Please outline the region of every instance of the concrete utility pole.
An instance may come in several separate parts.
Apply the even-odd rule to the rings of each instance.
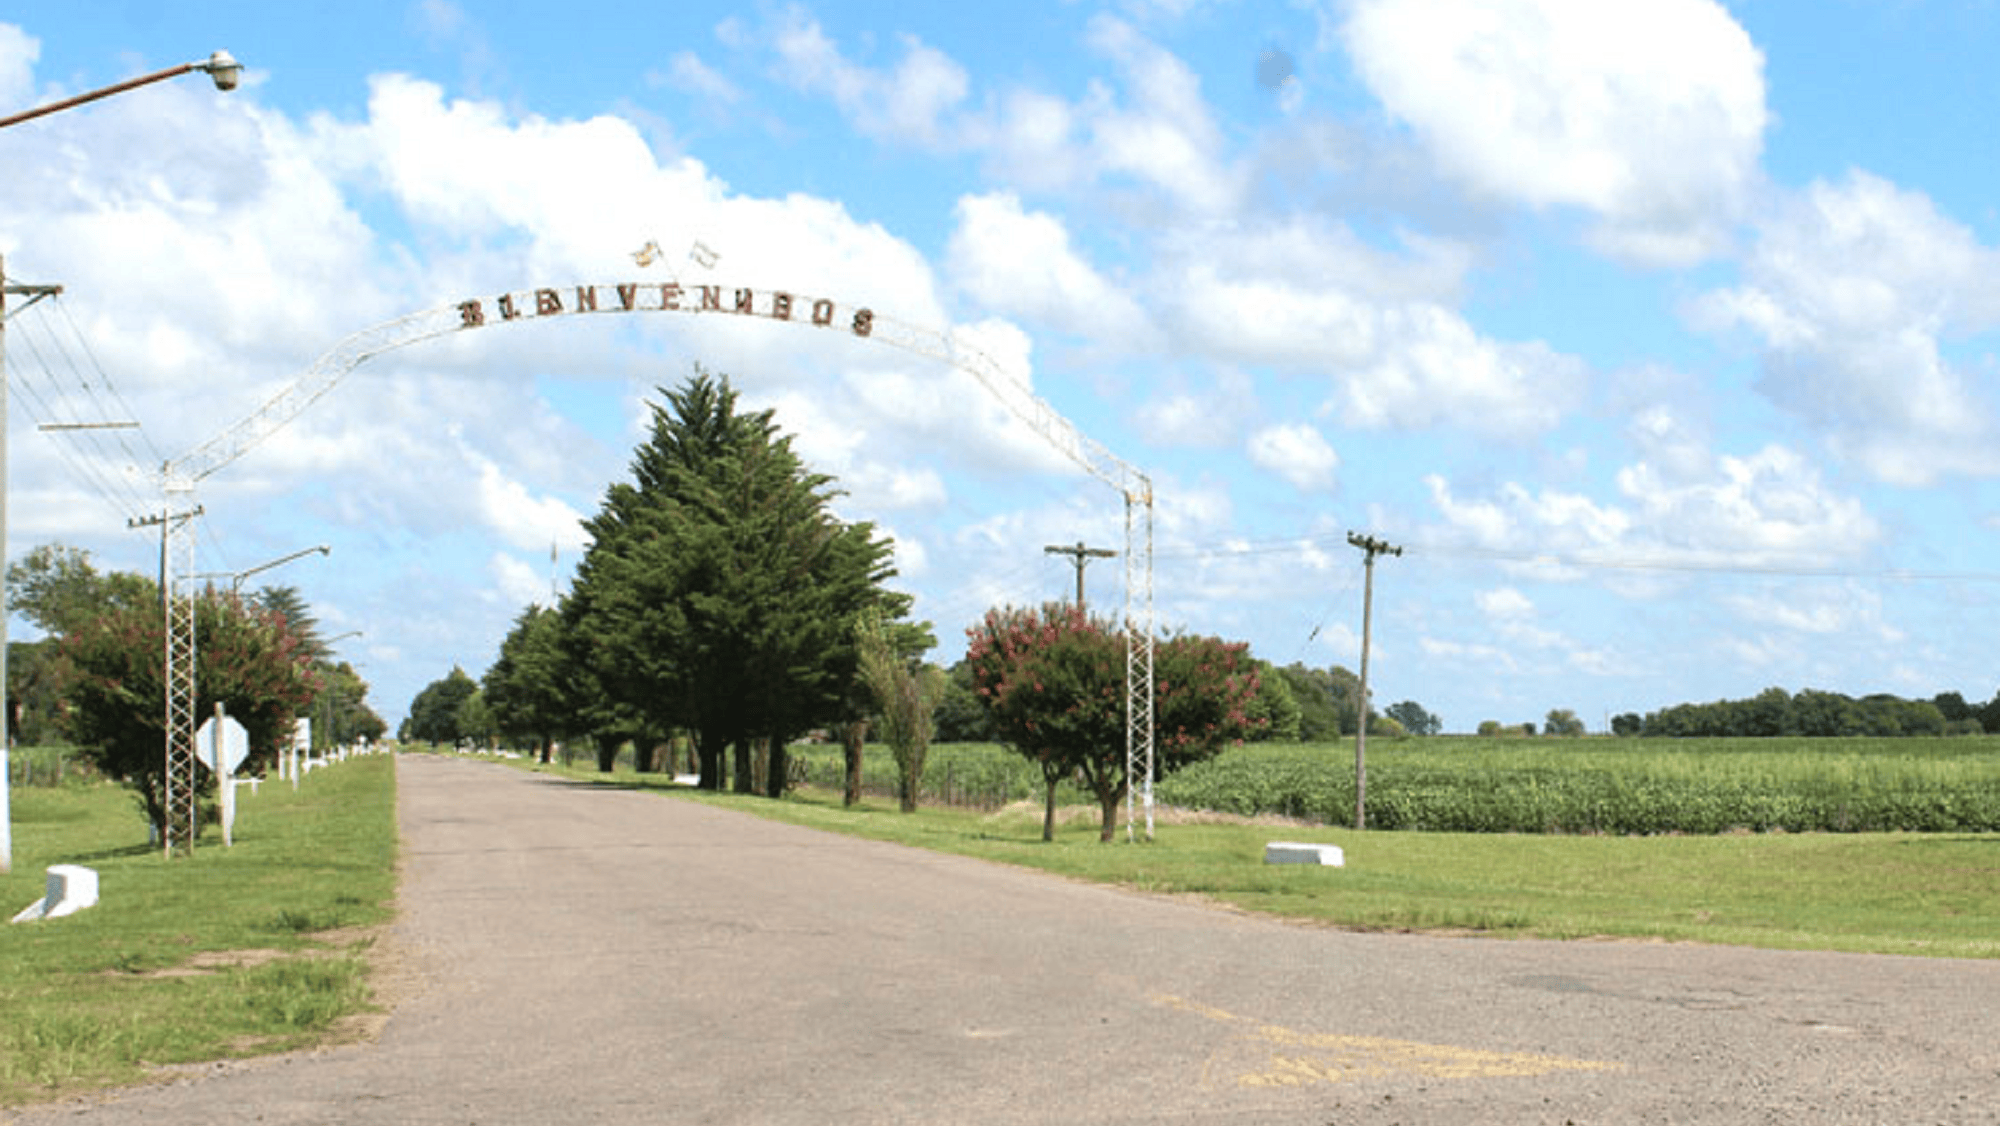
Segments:
[[[1115,558],[1116,552],[1111,550],[1087,547],[1081,540],[1073,546],[1047,545],[1044,553],[1066,555],[1072,557],[1076,573],[1076,604],[1080,610],[1085,608],[1084,581],[1084,570],[1090,558]]]
[[[1356,787],[1355,830],[1365,829],[1365,755],[1370,699],[1368,676],[1372,605],[1372,580],[1375,557],[1380,554],[1400,556],[1402,549],[1373,538],[1350,532],[1347,537],[1349,544],[1365,552],[1364,613],[1360,666],[1356,753]]]
[[[6,608],[8,601],[5,579],[6,555],[6,461],[7,383],[5,373],[5,348],[6,296],[12,294],[28,297],[27,305],[61,292],[61,286],[10,285],[5,279],[4,257],[0,257],[0,874],[9,873],[12,867],[11,800],[10,788],[11,702],[7,692],[7,651],[9,643]]]

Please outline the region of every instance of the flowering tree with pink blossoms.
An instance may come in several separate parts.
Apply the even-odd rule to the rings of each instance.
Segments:
[[[1038,610],[1007,607],[989,611],[980,625],[970,628],[967,658],[976,690],[1003,742],[1040,765],[1046,788],[1043,840],[1053,840],[1056,785],[1075,774],[1098,800],[1102,811],[1101,841],[1114,837],[1117,810],[1133,780],[1126,777],[1125,638],[1114,626],[1071,605],[1051,604]],[[1258,691],[1257,669],[1245,645],[1183,634],[1155,644],[1155,768],[1161,775],[1204,759],[1253,733],[1262,721],[1248,713]]]

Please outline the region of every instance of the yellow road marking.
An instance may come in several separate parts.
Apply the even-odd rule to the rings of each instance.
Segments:
[[[1531,1077],[1564,1071],[1622,1071],[1621,1063],[1581,1060],[1527,1053],[1501,1052],[1372,1037],[1304,1032],[1266,1024],[1173,995],[1154,995],[1156,1004],[1239,1028],[1238,1051],[1223,1051],[1211,1059],[1207,1071],[1241,1087],[1304,1086],[1401,1075],[1443,1079]]]

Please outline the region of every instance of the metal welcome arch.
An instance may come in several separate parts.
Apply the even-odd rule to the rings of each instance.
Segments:
[[[1124,503],[1127,760],[1126,824],[1128,841],[1135,837],[1135,801],[1142,802],[1147,840],[1154,834],[1154,717],[1153,492],[1150,477],[1097,443],[986,355],[949,334],[908,324],[873,310],[786,290],[675,281],[545,287],[475,298],[407,315],[349,336],[315,362],[300,378],[243,421],[164,466],[165,507],[162,513],[162,567],[166,601],[166,852],[194,843],[196,748],[194,518],[201,513],[192,496],[197,484],[277,431],[334,387],[350,371],[372,357],[418,343],[487,326],[571,316],[619,313],[677,313],[786,323],[898,347],[965,371],[1058,452],[1119,493]]]

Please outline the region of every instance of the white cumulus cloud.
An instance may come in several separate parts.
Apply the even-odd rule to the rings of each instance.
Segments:
[[[31,98],[33,65],[40,52],[40,42],[15,25],[0,23],[0,104],[12,106],[26,103]]]
[[[1270,426],[1251,435],[1246,452],[1254,464],[1281,477],[1303,492],[1331,491],[1335,483],[1339,462],[1338,455],[1319,430],[1309,424],[1298,423]]]
[[[1610,253],[1647,262],[1686,264],[1718,251],[1754,182],[1767,119],[1761,53],[1725,8],[1711,0],[1655,0],[1616,4],[1593,0],[1354,0],[1341,34],[1360,76],[1392,116],[1410,126],[1444,170],[1479,192],[1536,206],[1565,205],[1583,208],[1599,220],[1593,238]]]
[[[912,36],[901,37],[903,56],[892,69],[871,68],[849,60],[803,8],[788,8],[774,41],[785,78],[801,88],[828,94],[859,132],[880,139],[925,146],[945,143],[951,132],[945,119],[967,96],[969,79],[962,65]]]
[[[534,565],[502,552],[495,552],[490,560],[489,571],[499,605],[517,608],[531,605],[552,606],[554,602],[549,573],[537,570]]]
[[[1643,460],[1623,467],[1614,476],[1619,499],[1603,502],[1582,494],[1505,482],[1492,495],[1480,499],[1460,498],[1441,475],[1424,478],[1450,542],[1492,550],[1574,557],[1578,563],[1638,566],[1794,566],[1862,555],[1881,538],[1881,526],[1859,500],[1833,491],[1813,464],[1796,451],[1773,443],[1745,456],[1709,454],[1698,473],[1683,464],[1672,471]]]
[[[958,223],[948,245],[947,266],[954,278],[972,297],[999,313],[1035,318],[1073,333],[1132,343],[1144,332],[1146,317],[1135,300],[1121,287],[1095,269],[1076,248],[1061,220],[1046,212],[1024,210],[1017,196],[1005,192],[961,198],[956,209]]]
[[[1922,486],[1948,474],[2000,474],[2000,429],[1994,425],[1991,398],[1977,391],[1970,373],[1949,358],[1948,341],[2000,327],[2000,253],[1979,243],[1968,228],[1940,214],[1928,198],[1861,171],[1836,182],[1818,182],[1791,198],[1764,223],[1740,285],[1709,292],[1691,307],[1696,323],[1715,331],[1746,331],[1757,343],[1764,374],[1760,387],[1775,403],[1820,428],[1835,448],[1884,482]]]
[[[587,538],[581,524],[583,515],[559,498],[536,495],[520,482],[509,478],[495,463],[469,450],[466,455],[478,468],[478,509],[488,525],[510,544],[523,549],[543,548],[555,544],[574,549],[582,548]]]

